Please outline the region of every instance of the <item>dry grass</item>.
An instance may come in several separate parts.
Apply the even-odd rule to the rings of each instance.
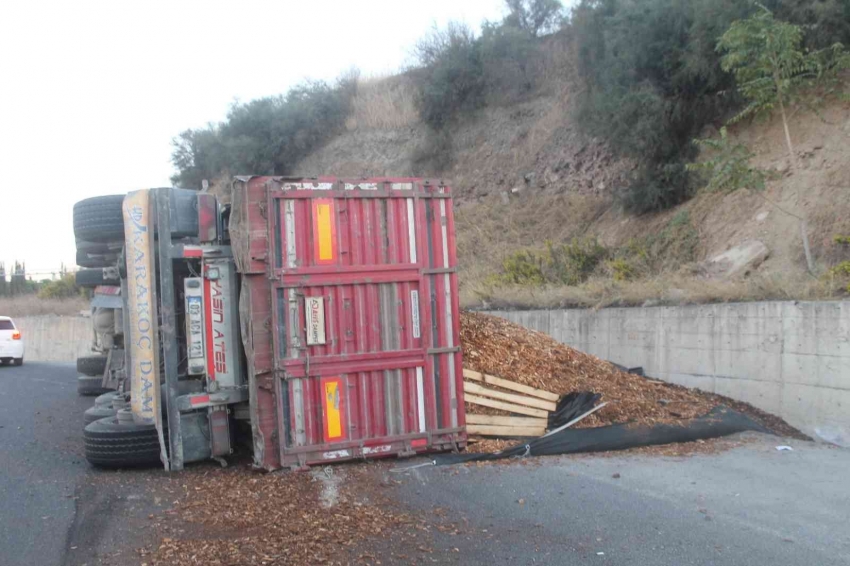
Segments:
[[[349,131],[362,130],[392,130],[411,126],[417,124],[419,117],[415,105],[415,88],[410,79],[402,75],[387,77],[375,77],[360,79],[357,86],[357,91],[352,101],[352,110],[346,121],[346,127]]]
[[[570,194],[552,195],[535,195],[530,199],[520,192],[520,196],[512,194],[506,204],[498,197],[488,197],[477,202],[455,207],[455,217],[460,274],[461,295],[500,272],[504,260],[511,254],[519,250],[533,247],[538,248],[547,241],[562,242],[576,236],[585,234],[588,228],[610,205],[607,200],[596,197]]]
[[[78,297],[63,299],[40,299],[34,294],[15,297],[0,297],[0,315],[4,316],[17,317],[45,315],[76,316],[81,312],[89,310],[89,300],[82,297]]]
[[[468,308],[591,308],[699,304],[772,300],[827,300],[844,298],[846,294],[836,285],[826,280],[813,278],[803,274],[779,273],[758,273],[742,279],[728,280],[711,280],[683,272],[672,274],[662,274],[654,278],[624,282],[616,282],[610,279],[594,278],[579,286],[517,287],[495,287],[484,282],[468,285],[461,293],[462,305]]]

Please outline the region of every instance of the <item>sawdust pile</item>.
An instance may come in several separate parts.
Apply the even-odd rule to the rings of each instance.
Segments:
[[[602,401],[608,401],[609,405],[579,423],[578,428],[629,422],[648,425],[661,423],[670,424],[704,415],[718,404],[716,397],[624,372],[607,362],[564,345],[545,334],[530,330],[500,318],[479,313],[463,312],[461,316],[461,340],[466,368],[498,376],[561,395],[574,391],[590,391],[602,394]],[[467,412],[498,413],[468,403]]]
[[[271,474],[259,475],[243,467],[197,473],[186,470],[175,507],[155,528],[161,537],[157,546],[140,551],[141,563],[150,566],[205,565],[333,564],[372,562],[368,549],[368,541],[380,541],[384,548],[388,538],[410,550],[429,543],[422,532],[422,520],[397,510],[376,491],[382,489],[380,484],[357,477],[357,470],[318,469],[310,473]],[[389,555],[393,549],[382,548]]]

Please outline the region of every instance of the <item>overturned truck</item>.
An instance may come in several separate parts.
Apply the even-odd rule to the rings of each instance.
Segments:
[[[160,463],[168,470],[181,470],[186,463],[214,458],[224,463],[240,443],[251,448],[255,467],[270,470],[354,459],[399,456],[463,448],[466,442],[453,216],[450,188],[442,183],[412,178],[351,180],[328,178],[240,177],[233,180],[230,194],[220,198],[208,193],[168,188],[137,191],[122,197],[99,197],[77,203],[94,214],[74,216],[78,242],[95,239],[109,251],[98,267],[113,284],[121,309],[110,319],[120,339],[109,342],[110,364],[104,364],[101,386],[116,390],[97,397],[84,431],[86,458],[95,465],[120,466]],[[115,298],[101,303],[115,306]]]

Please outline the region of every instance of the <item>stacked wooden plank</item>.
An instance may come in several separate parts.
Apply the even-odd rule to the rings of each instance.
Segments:
[[[504,437],[524,437],[539,436],[545,433],[550,412],[555,411],[559,395],[532,387],[504,378],[465,369],[463,370],[465,403],[509,413],[511,415],[493,415],[475,414],[468,411],[466,416],[467,432],[483,436]]]

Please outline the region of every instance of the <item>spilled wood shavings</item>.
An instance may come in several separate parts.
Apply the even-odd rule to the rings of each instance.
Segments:
[[[181,478],[181,493],[177,493],[175,507],[155,527],[160,535],[158,544],[139,551],[141,562],[150,566],[205,565],[372,564],[379,563],[364,550],[370,541],[383,541],[388,537],[409,547],[431,544],[423,520],[402,511],[379,493],[384,487],[364,465],[318,469],[310,473],[286,473],[260,474],[241,466],[225,470],[183,471]],[[335,492],[330,505],[326,491],[330,488]]]
[[[608,401],[609,405],[577,424],[575,428],[590,428],[619,423],[632,423],[636,425],[679,424],[704,415],[720,404],[746,414],[767,428],[783,436],[807,438],[780,418],[746,404],[721,396],[658,381],[621,371],[613,364],[560,343],[544,333],[534,331],[495,316],[465,311],[460,315],[464,367],[562,395],[574,391],[589,391],[602,394],[601,401]],[[473,414],[508,414],[503,412],[466,403],[466,411]],[[490,439],[472,446],[473,451],[492,451],[498,447]]]

